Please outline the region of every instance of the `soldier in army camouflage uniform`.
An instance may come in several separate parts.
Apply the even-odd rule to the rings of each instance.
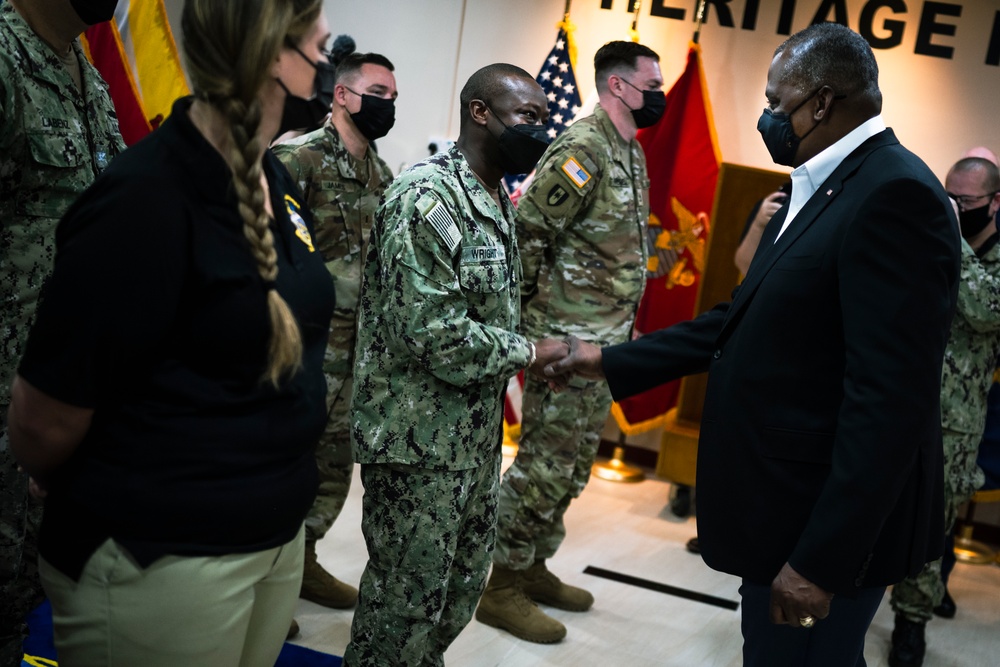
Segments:
[[[638,129],[656,121],[663,110],[662,80],[655,51],[631,42],[610,42],[595,54],[595,68],[600,104],[592,115],[576,122],[554,141],[538,166],[534,180],[519,203],[518,234],[524,268],[522,333],[529,337],[574,335],[603,346],[628,341],[646,278],[647,249],[645,245],[649,187],[643,150],[635,138]],[[574,611],[587,611],[594,601],[589,592],[564,584],[546,568],[545,560],[554,555],[565,535],[563,516],[570,503],[586,486],[612,400],[606,383],[574,378],[566,390],[555,394],[542,379],[525,378],[520,446],[515,461],[505,474],[501,485],[497,540],[493,573],[475,618],[527,640],[544,643],[559,641],[567,633],[562,623],[546,615],[532,601]]]
[[[323,127],[273,148],[299,185],[313,214],[316,242],[335,284],[336,302],[324,364],[327,386],[328,423],[317,447],[318,495],[305,522],[306,537],[305,560],[301,597],[331,608],[352,608],[357,600],[357,589],[328,574],[316,560],[316,542],[324,537],[342,510],[350,488],[353,466],[351,455],[349,414],[358,301],[362,268],[375,209],[393,174],[384,161],[370,147],[370,142],[386,135],[394,122],[394,103],[397,93],[392,63],[382,55],[353,53],[337,66],[331,117]]]
[[[527,367],[534,373],[569,350],[562,341],[542,340],[533,344],[516,332],[519,319],[520,264],[514,228],[514,209],[499,184],[505,170],[520,173],[531,169],[545,148],[546,99],[539,86],[520,68],[498,63],[475,72],[461,92],[461,131],[457,145],[402,172],[387,189],[374,221],[362,284],[352,403],[353,445],[365,489],[362,527],[370,557],[360,583],[360,596],[344,661],[349,666],[442,665],[444,651],[469,621],[485,581],[494,540],[502,432],[503,391],[510,376]]]
[[[123,148],[114,110],[102,78],[86,59],[77,38],[89,24],[110,18],[115,2],[76,3],[76,13],[69,1],[43,3],[9,0],[0,3],[0,666],[21,665],[25,615],[44,597],[37,576],[36,533],[41,517],[41,504],[28,498],[27,476],[19,472],[7,445],[6,418],[11,386],[45,281],[53,268],[56,225],[65,210]]]
[[[947,192],[958,203],[961,228],[964,239],[957,307],[945,353],[942,376],[941,406],[944,453],[945,535],[952,531],[959,507],[971,498],[984,481],[983,473],[976,462],[986,420],[987,398],[1000,349],[1000,239],[994,217],[1000,208],[1000,174],[996,165],[985,158],[963,158],[951,168],[945,183]],[[941,575],[941,559],[926,565],[918,575],[904,580],[892,587],[891,604],[896,614],[889,664],[895,667],[920,667],[925,651],[924,628],[946,592]]]

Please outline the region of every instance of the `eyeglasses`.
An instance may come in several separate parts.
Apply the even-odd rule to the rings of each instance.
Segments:
[[[945,193],[958,204],[963,209],[973,203],[986,198],[992,197],[1000,191],[996,191],[980,195],[958,195],[948,192]]]

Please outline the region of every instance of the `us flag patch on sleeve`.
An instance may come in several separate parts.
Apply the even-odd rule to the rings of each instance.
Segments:
[[[591,179],[591,175],[585,170],[575,158],[569,158],[562,166],[562,170],[577,187],[582,188]]]
[[[457,225],[445,207],[438,201],[432,197],[425,197],[418,202],[418,208],[424,219],[428,221],[445,244],[450,252],[454,252],[461,240],[461,235]]]

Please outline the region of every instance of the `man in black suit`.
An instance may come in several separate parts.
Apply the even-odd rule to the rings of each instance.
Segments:
[[[546,368],[557,387],[571,373],[606,378],[616,400],[684,375],[708,371],[697,471],[699,537],[702,554],[708,566],[741,577],[745,666],[863,666],[864,636],[887,586],[915,572],[942,552],[942,454],[939,401],[942,359],[955,304],[959,266],[958,224],[943,188],[924,163],[901,146],[882,121],[877,63],[865,39],[843,26],[824,22],[794,35],[776,49],[768,74],[765,109],[758,125],[774,161],[794,167],[791,197],[769,222],[745,279],[732,300],[692,320],[620,345],[599,348],[573,339],[571,356]]]

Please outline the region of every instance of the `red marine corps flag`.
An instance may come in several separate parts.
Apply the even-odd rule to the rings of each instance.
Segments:
[[[657,125],[639,131],[638,138],[645,152],[650,183],[650,209],[649,230],[651,253],[645,292],[639,307],[635,328],[638,336],[693,318],[700,277],[704,266],[706,242],[721,160],[702,66],[700,44],[691,42],[686,68],[666,96],[666,111]],[[680,382],[675,381],[614,404],[612,411],[622,432],[631,435],[662,426],[666,413],[677,401]]]

